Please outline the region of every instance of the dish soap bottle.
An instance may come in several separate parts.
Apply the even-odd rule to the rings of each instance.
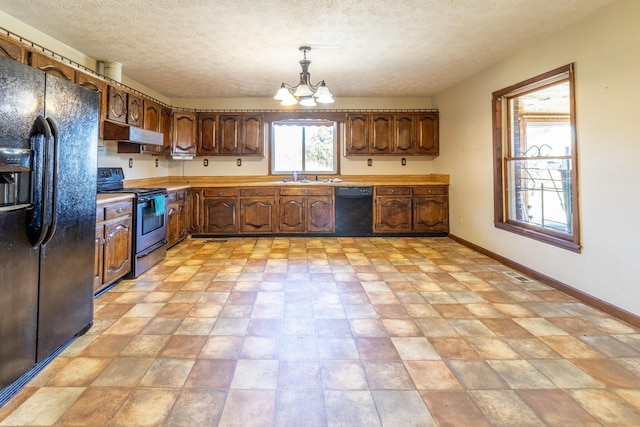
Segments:
[[[293,182],[297,182],[297,173],[295,170],[293,173]]]

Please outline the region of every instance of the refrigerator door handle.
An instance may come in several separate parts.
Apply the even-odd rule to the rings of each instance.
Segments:
[[[51,241],[56,231],[58,220],[58,187],[59,165],[60,148],[58,127],[56,123],[53,119],[48,117],[46,120],[51,131],[51,135],[50,142],[53,148],[52,165],[50,162],[50,177],[52,189],[50,204],[51,214],[51,221],[49,229],[45,238],[42,244],[46,244]]]
[[[50,168],[51,155],[50,151],[51,145],[51,130],[46,120],[42,115],[38,115],[34,123],[30,136],[31,148],[34,153],[33,180],[33,208],[31,211],[28,226],[28,234],[30,242],[34,247],[40,246],[45,238],[51,223],[50,182],[50,176],[49,172]],[[39,145],[40,137],[43,137],[43,143]]]

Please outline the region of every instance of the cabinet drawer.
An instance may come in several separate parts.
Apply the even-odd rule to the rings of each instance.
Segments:
[[[236,188],[213,188],[211,189],[207,189],[203,190],[203,197],[233,197],[238,196],[239,192]]]
[[[448,195],[448,190],[447,186],[434,186],[430,185],[428,186],[419,186],[413,187],[413,195]]]
[[[265,196],[275,196],[275,188],[271,187],[252,187],[250,188],[244,188],[240,189],[240,196],[244,197]]]
[[[412,195],[412,187],[384,186],[375,186],[375,194],[378,196],[384,196],[405,195]]]
[[[305,196],[309,195],[314,196],[331,196],[333,193],[333,188],[331,187],[318,188],[298,187],[294,187],[292,188],[280,188],[280,195],[285,196]]]
[[[123,202],[121,203],[117,203],[105,206],[105,220],[109,220],[115,218],[123,216],[132,215],[132,202]]]
[[[96,223],[103,221],[104,221],[105,217],[104,207],[101,206],[96,208]]]
[[[167,193],[167,203],[176,202],[176,201],[185,200],[186,198],[185,190],[179,190],[177,191],[171,191]]]

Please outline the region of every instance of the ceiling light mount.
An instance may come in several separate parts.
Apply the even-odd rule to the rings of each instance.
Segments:
[[[308,46],[302,46],[298,48],[303,54],[303,59],[299,61],[302,71],[300,74],[300,79],[298,84],[294,86],[283,82],[280,88],[273,98],[281,101],[281,105],[285,106],[299,104],[303,106],[317,106],[316,102],[321,103],[334,103],[333,96],[326,85],[324,79],[315,84],[311,83],[310,74],[308,70],[311,61],[307,60],[306,53],[312,49]]]

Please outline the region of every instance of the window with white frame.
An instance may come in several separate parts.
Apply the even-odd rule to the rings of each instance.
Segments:
[[[493,93],[494,115],[494,147],[495,165],[494,186],[496,227],[517,233],[575,251],[580,251],[577,191],[576,151],[573,66],[568,65]]]
[[[296,171],[299,176],[310,175],[333,174],[338,173],[338,148],[337,123],[333,121],[321,120],[284,120],[271,122],[271,145],[270,153],[272,174],[291,174]]]

